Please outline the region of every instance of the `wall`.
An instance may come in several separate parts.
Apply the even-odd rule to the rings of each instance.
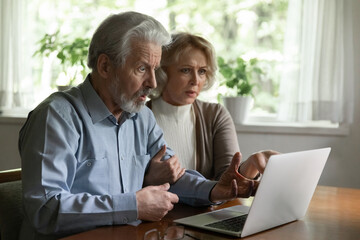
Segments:
[[[244,157],[248,156],[252,153],[262,149],[273,149],[282,152],[287,152],[298,151],[317,148],[328,147],[333,148],[319,182],[321,185],[338,186],[356,188],[360,188],[360,176],[359,172],[360,166],[360,150],[359,146],[360,140],[360,135],[359,128],[356,129],[355,125],[352,125],[349,136],[327,136],[305,135],[272,134],[259,134],[239,133],[238,136],[240,146]],[[357,120],[359,123],[359,113],[357,113]]]
[[[17,148],[18,136],[19,131],[25,120],[21,118],[17,118],[7,117],[9,118],[0,117],[0,171],[14,168],[18,168],[21,166],[19,153]]]

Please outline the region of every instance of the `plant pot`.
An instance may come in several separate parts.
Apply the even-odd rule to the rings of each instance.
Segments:
[[[240,124],[244,123],[253,104],[253,98],[250,96],[239,96],[235,97],[222,97],[224,105],[228,110],[235,124]]]

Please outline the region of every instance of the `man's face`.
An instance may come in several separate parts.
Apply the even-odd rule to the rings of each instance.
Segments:
[[[115,71],[108,87],[111,99],[116,106],[127,112],[138,112],[145,103],[147,95],[150,93],[150,90],[156,87],[155,71],[158,66],[159,68],[161,57],[161,46],[148,42],[139,42],[141,41],[132,43],[132,51],[128,56],[124,65],[119,66]]]

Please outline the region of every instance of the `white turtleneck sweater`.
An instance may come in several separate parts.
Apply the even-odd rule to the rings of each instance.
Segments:
[[[174,106],[165,102],[161,97],[152,101],[152,110],[155,116],[156,120],[158,124],[162,129],[164,133],[164,137],[169,147],[171,147],[175,152],[180,162],[181,166],[187,169],[195,169],[196,165],[196,156],[195,152],[196,147],[195,116],[192,104],[190,104],[183,106]]]

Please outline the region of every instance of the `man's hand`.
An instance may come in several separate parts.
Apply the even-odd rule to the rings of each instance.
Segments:
[[[153,158],[150,163],[149,168],[144,178],[144,186],[154,185],[158,185],[166,183],[174,184],[185,172],[185,168],[181,168],[180,164],[176,155],[164,161],[161,160],[166,152],[166,146],[164,145],[160,150]]]
[[[173,208],[173,204],[178,203],[179,199],[177,195],[167,191],[170,187],[169,183],[165,183],[165,184],[157,186],[152,186],[146,187],[136,192],[136,197],[138,212],[138,219],[150,221],[159,221]]]
[[[252,154],[246,161],[241,164],[239,171],[239,173],[245,177],[250,179],[254,179],[259,173],[263,174],[264,171],[267,163],[271,155],[279,154],[280,153],[272,150],[265,150],[267,151],[262,151]]]
[[[241,155],[238,151],[233,157],[231,163],[227,169],[222,175],[220,179],[216,185],[215,185],[210,194],[210,199],[212,202],[225,201],[233,199],[237,197],[249,197],[258,184],[254,181],[246,178],[239,174],[238,170],[240,165],[241,159]]]

